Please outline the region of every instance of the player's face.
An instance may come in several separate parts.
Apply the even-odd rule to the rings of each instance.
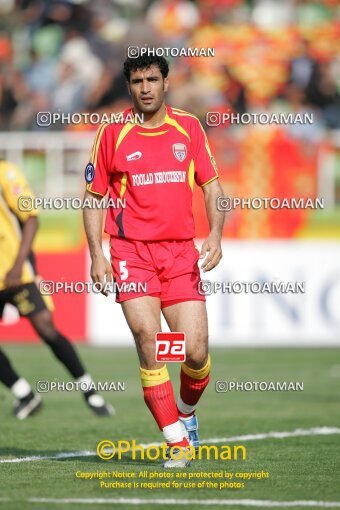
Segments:
[[[168,89],[168,78],[163,79],[163,77],[157,65],[152,65],[150,68],[133,71],[130,76],[130,81],[128,84],[129,91],[133,101],[135,109],[140,112],[147,114],[148,113],[154,113],[158,111],[164,103],[164,98],[165,94]]]

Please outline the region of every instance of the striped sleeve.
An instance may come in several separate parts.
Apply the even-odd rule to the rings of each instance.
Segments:
[[[114,144],[113,143],[109,144],[108,138],[109,134],[108,124],[105,123],[100,125],[95,137],[91,154],[90,160],[85,169],[85,177],[87,190],[98,195],[105,196],[107,192],[109,184],[109,176]]]
[[[195,180],[198,185],[202,187],[217,178],[218,178],[218,173],[214,157],[211,153],[207,137],[200,122],[195,120],[192,138],[193,142],[193,154],[196,172],[195,173]]]

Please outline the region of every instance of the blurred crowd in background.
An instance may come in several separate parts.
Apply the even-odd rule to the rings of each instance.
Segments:
[[[78,112],[119,111],[130,104],[122,72],[122,64],[127,54],[127,46],[174,47],[214,47],[216,52],[215,58],[170,58],[171,74],[171,87],[167,102],[197,114],[203,121],[206,111],[234,111],[239,112],[270,111],[314,111],[319,120],[313,130],[318,131],[321,126],[332,129],[340,127],[340,8],[337,0],[123,0],[1,0],[0,5],[0,129],[5,130],[37,130],[36,113],[40,111]],[[319,134],[308,129],[307,137]]]
[[[167,98],[168,104],[187,110],[199,117],[207,131],[225,192],[232,196],[316,197],[320,191],[327,199],[328,215],[322,215],[317,211],[298,210],[292,211],[237,211],[230,215],[225,228],[225,236],[247,238],[270,237],[323,236],[325,220],[333,222],[327,234],[337,236],[340,212],[340,160],[339,156],[340,102],[340,5],[338,0],[12,0],[0,0],[0,131],[93,131],[96,127],[89,124],[38,126],[36,116],[39,111],[66,113],[119,112],[131,105],[122,69],[129,45],[165,48],[215,48],[215,57],[170,57],[170,88]],[[243,113],[313,113],[314,123],[264,126],[223,125],[219,128],[206,126],[205,118],[208,111]],[[208,228],[201,201],[194,199],[194,205],[198,236],[204,236]]]

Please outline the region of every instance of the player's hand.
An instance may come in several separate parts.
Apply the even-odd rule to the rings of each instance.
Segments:
[[[210,235],[203,244],[200,255],[200,259],[204,259],[202,266],[203,273],[209,271],[216,267],[222,258],[221,237],[215,234],[210,234]],[[207,252],[209,254],[207,257]]]
[[[22,281],[22,266],[18,266],[14,265],[7,273],[5,277],[5,288],[9,287],[13,287],[21,285]]]
[[[110,263],[105,257],[103,253],[99,255],[92,258],[91,271],[90,272],[93,283],[100,283],[102,289],[101,293],[108,297],[109,293],[104,287],[106,282],[110,282],[113,283],[113,277],[112,268]]]

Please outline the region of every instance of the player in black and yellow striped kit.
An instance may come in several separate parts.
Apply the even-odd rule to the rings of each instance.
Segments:
[[[77,381],[90,384],[92,380],[90,376],[85,370],[72,344],[54,326],[52,315],[53,306],[52,299],[48,296],[42,296],[37,285],[38,277],[36,270],[32,245],[34,237],[38,228],[37,210],[21,211],[19,197],[34,197],[23,174],[15,165],[6,161],[0,161],[0,322],[6,303],[10,303],[18,309],[20,315],[27,318],[35,330],[42,339],[51,349],[54,355]],[[41,405],[41,397],[34,393],[30,384],[16,373],[4,352],[0,348],[0,381],[11,390],[17,400],[14,410],[15,417],[23,419],[34,413]],[[85,400],[93,412],[100,416],[106,416],[114,414],[112,407],[104,402],[103,398],[91,389],[84,393]]]

